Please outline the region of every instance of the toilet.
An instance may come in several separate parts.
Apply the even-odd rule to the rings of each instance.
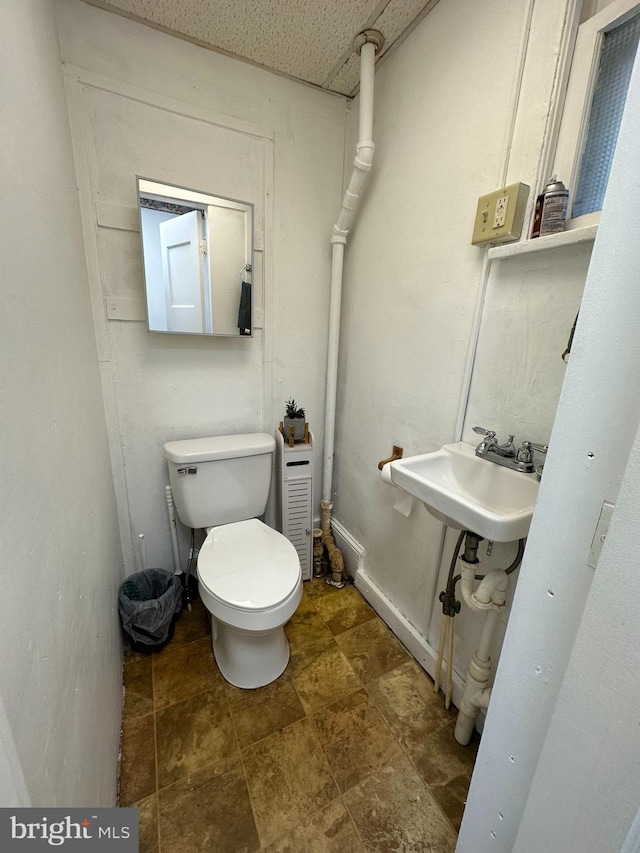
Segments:
[[[270,489],[275,439],[267,433],[220,436],[168,442],[164,446],[174,503],[180,520],[188,527],[207,530],[207,536],[198,554],[197,569],[200,596],[211,617],[213,653],[221,673],[233,686],[248,689],[261,687],[275,680],[285,671],[289,658],[289,646],[283,627],[296,610],[302,595],[301,567],[296,549],[282,534],[269,527],[257,517],[264,514]]]

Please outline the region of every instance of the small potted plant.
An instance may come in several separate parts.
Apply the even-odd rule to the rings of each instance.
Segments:
[[[300,441],[304,439],[305,435],[305,410],[297,405],[295,399],[289,399],[285,405],[285,414],[283,422],[285,438],[289,439],[291,427],[293,430],[293,435],[294,441]]]

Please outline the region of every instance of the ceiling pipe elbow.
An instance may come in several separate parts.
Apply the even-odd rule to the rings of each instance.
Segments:
[[[354,51],[360,53],[360,101],[358,135],[352,173],[343,200],[337,225],[339,229],[348,231],[348,226],[359,203],[364,182],[372,167],[375,145],[373,141],[373,106],[375,57],[384,42],[383,36],[375,30],[366,30],[358,35],[354,41]]]
[[[353,44],[353,49],[355,53],[360,53],[365,44],[374,44],[376,51],[379,51],[382,47],[384,43],[384,36],[377,30],[370,29],[360,32],[355,38]]]

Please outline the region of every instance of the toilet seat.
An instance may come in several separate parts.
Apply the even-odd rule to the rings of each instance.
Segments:
[[[267,630],[280,620],[280,624],[290,618],[300,600],[302,582],[299,558],[294,546],[281,534],[255,518],[211,528],[199,552],[197,568],[201,598],[212,614],[227,624],[252,630]]]

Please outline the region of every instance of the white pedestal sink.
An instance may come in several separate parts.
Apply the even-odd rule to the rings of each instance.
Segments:
[[[494,542],[508,542],[525,538],[528,534],[539,487],[537,475],[518,472],[476,456],[474,446],[460,442],[443,446],[439,451],[400,459],[386,464],[391,483],[421,501],[432,515],[451,527],[468,530]]]

